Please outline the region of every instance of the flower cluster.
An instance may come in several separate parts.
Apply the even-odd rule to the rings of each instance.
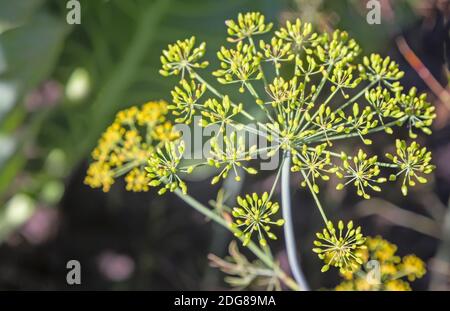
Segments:
[[[280,226],[284,224],[284,219],[273,220],[273,216],[279,211],[279,204],[275,202],[269,201],[269,196],[267,192],[264,192],[260,198],[255,192],[251,195],[248,194],[244,197],[237,196],[238,207],[233,208],[232,213],[234,220],[232,227],[238,229],[235,233],[236,236],[243,238],[244,245],[247,245],[250,241],[253,233],[258,234],[259,243],[264,247],[267,243],[266,237],[272,239],[276,239],[276,235],[270,231],[271,229],[271,225]]]
[[[201,126],[205,127],[209,125],[216,124],[220,124],[220,131],[224,131],[224,126],[231,123],[233,117],[239,114],[242,110],[242,104],[236,105],[232,105],[232,104],[228,96],[224,96],[221,100],[209,99],[204,103],[203,108],[204,108],[201,113],[204,118],[202,121]]]
[[[241,41],[236,45],[236,49],[228,49],[223,46],[217,54],[218,58],[221,62],[221,69],[216,70],[213,74],[214,76],[218,77],[218,81],[223,84],[227,84],[238,83],[242,85],[239,90],[242,94],[245,90],[244,85],[251,80],[258,80],[262,78],[262,72],[260,69],[260,58],[256,53],[254,45],[245,44]]]
[[[387,179],[383,177],[377,177],[380,173],[379,167],[377,164],[377,155],[370,158],[360,149],[357,155],[351,161],[345,153],[342,154],[342,158],[343,164],[336,173],[339,177],[348,179],[347,184],[353,183],[357,189],[357,194],[369,200],[370,196],[365,189],[368,188],[379,193],[382,189],[377,185],[386,181]],[[337,185],[337,189],[340,190],[346,185],[341,183]]]
[[[362,78],[371,81],[378,82],[380,81],[393,91],[401,90],[402,88],[399,83],[398,80],[404,76],[404,72],[399,69],[397,63],[388,57],[384,58],[378,54],[371,54],[368,58],[366,55],[363,59],[363,63],[358,66]]]
[[[435,112],[435,108],[430,103],[426,101],[426,95],[425,93],[418,95],[417,93],[417,89],[413,87],[407,94],[397,94],[397,103],[400,109],[401,113],[400,115],[403,115],[408,125],[409,131],[409,136],[413,139],[417,137],[417,134],[413,132],[413,128],[419,129],[426,134],[431,134],[430,126],[436,116]]]
[[[186,185],[178,175],[182,171],[179,166],[181,160],[185,150],[184,141],[172,141],[164,143],[164,148],[157,148],[155,152],[150,155],[148,161],[148,165],[144,168],[148,172],[147,176],[149,181],[149,186],[156,187],[163,185],[159,190],[158,194],[162,195],[168,190],[173,191],[179,188],[185,195],[187,191]]]
[[[145,104],[140,108],[133,107],[120,111],[116,116],[114,123],[109,126],[100,139],[97,146],[92,153],[92,156],[95,161],[89,166],[85,180],[86,184],[94,188],[102,188],[105,193],[109,191],[116,178],[125,174],[126,189],[134,192],[148,191],[148,183],[149,181],[143,168],[149,157],[154,151],[156,147],[178,138],[178,133],[174,130],[172,125],[167,119],[167,103],[163,101],[153,101]]]
[[[286,27],[282,27],[279,31],[275,31],[275,35],[282,40],[288,44],[292,44],[294,54],[300,53],[303,48],[307,54],[311,54],[313,52],[311,48],[315,46],[319,40],[319,35],[313,31],[311,23],[302,23],[298,18],[293,24],[289,21],[286,22]]]
[[[431,164],[431,152],[424,147],[421,148],[419,144],[413,142],[408,146],[404,140],[400,140],[396,139],[396,155],[393,155],[387,152],[386,157],[388,158],[400,169],[398,173],[390,175],[390,180],[396,180],[398,176],[404,175],[401,189],[403,194],[407,196],[408,186],[415,186],[415,181],[422,183],[426,183],[427,179],[421,175],[429,174],[434,170],[435,166]]]
[[[202,84],[198,84],[194,79],[189,82],[183,79],[180,83],[179,87],[175,87],[175,89],[171,92],[173,104],[168,106],[168,109],[173,111],[174,116],[176,116],[175,122],[179,123],[183,123],[190,124],[193,116],[196,112],[199,106],[201,107],[200,99],[206,90],[206,85]]]
[[[176,75],[180,74],[183,79],[186,72],[190,73],[191,69],[198,68],[204,68],[208,66],[208,61],[197,62],[204,56],[205,50],[205,43],[201,43],[199,47],[195,47],[195,36],[182,41],[180,40],[173,44],[168,46],[168,49],[163,51],[163,55],[161,56],[162,68],[159,72],[162,76]]]
[[[227,31],[229,36],[228,41],[231,42],[236,42],[241,41],[247,38],[250,38],[255,35],[263,34],[271,30],[273,23],[266,24],[264,15],[258,12],[250,12],[245,14],[239,13],[237,21],[231,20],[224,21],[227,27],[228,27]]]
[[[314,242],[315,248],[313,248],[313,252],[317,253],[319,258],[324,261],[325,264],[322,268],[322,272],[328,271],[331,265],[332,266],[339,268],[341,272],[351,271],[363,263],[360,251],[365,248],[365,239],[361,232],[361,227],[354,228],[352,221],[348,222],[345,227],[342,221],[338,221],[338,230],[336,230],[332,222],[329,221],[323,231],[316,234],[317,238]]]
[[[345,139],[359,139],[364,145],[371,145],[374,133],[393,135],[397,127],[408,126],[410,139],[417,137],[412,129],[418,129],[429,135],[431,123],[435,117],[434,109],[423,94],[418,94],[414,88],[405,94],[399,80],[405,75],[391,58],[373,54],[359,58],[361,47],[345,31],[337,30],[330,34],[315,32],[311,24],[302,22],[298,19],[293,22],[288,21],[271,35],[272,23],[268,24],[260,13],[252,12],[238,15],[237,21],[230,20],[226,22],[230,45],[222,46],[217,53],[221,67],[212,72],[221,84],[237,84],[239,92],[248,92],[265,115],[264,119],[257,120],[257,125],[264,131],[252,130],[239,117],[255,122],[255,117],[228,95],[223,95],[201,76],[198,64],[205,49],[203,42],[197,49],[193,44],[193,39],[182,41],[191,43],[183,54],[190,55],[199,48],[202,52],[183,63],[193,79],[189,82],[182,80],[172,93],[174,102],[170,109],[180,122],[189,122],[196,113],[202,117],[200,123],[204,128],[217,123],[223,133],[226,125],[258,135],[272,143],[271,147],[259,149],[254,146],[247,146],[232,133],[225,134],[223,139],[212,138],[211,156],[202,164],[215,167],[220,171],[212,179],[213,184],[228,176],[230,171],[234,172],[234,179],[240,180],[240,168],[251,174],[258,172],[244,163],[263,153],[273,157],[278,152],[291,155],[288,159],[292,173],[300,172],[300,185],[308,188],[315,196],[320,190],[320,182],[329,180],[332,174],[343,180],[336,188],[341,190],[348,186],[354,186],[358,195],[366,199],[370,198],[372,192],[380,192],[384,184],[404,175],[401,191],[406,195],[408,186],[414,186],[416,181],[422,183],[427,181],[422,175],[432,173],[431,153],[419,148],[415,141],[408,147],[396,141],[397,155],[371,155],[361,148],[354,154],[348,154],[336,149],[336,143]],[[338,223],[338,230],[326,218],[322,207],[318,205],[326,226],[316,246],[325,245],[326,249],[314,248],[325,262],[324,271],[333,266],[345,270],[361,262],[356,250],[363,248],[364,240],[359,228],[353,229],[352,221],[348,224],[346,235],[342,235],[343,223]],[[254,222],[255,211],[241,207],[233,213],[240,216],[242,226],[252,224],[245,233],[246,242],[257,227]],[[167,69],[167,50],[176,55],[174,46],[181,46],[179,41],[164,51],[162,60],[163,70]],[[273,74],[267,74],[263,67],[264,62],[273,64]],[[282,76],[282,72],[293,72],[292,77]],[[261,235],[259,240],[266,241]]]
[[[293,157],[293,165],[291,169],[292,172],[300,171],[304,174],[305,178],[301,183],[301,187],[306,187],[307,183],[306,180],[310,180],[314,192],[319,194],[319,187],[315,180],[319,178],[325,181],[329,180],[329,173],[335,173],[337,168],[331,164],[331,158],[330,153],[324,152],[327,144],[321,144],[312,149],[308,149],[306,145],[303,145],[302,151],[294,154]]]
[[[313,250],[324,263],[323,272],[334,266],[344,274],[360,269],[367,258],[377,256],[377,249],[370,244],[383,244],[380,240],[365,239],[360,227],[354,228],[352,220],[345,225],[341,220],[335,225],[328,220],[317,196],[322,183],[334,175],[343,180],[336,189],[354,186],[358,195],[368,200],[372,192],[380,192],[385,183],[403,178],[401,192],[406,196],[408,187],[427,182],[424,175],[432,173],[431,153],[413,141],[408,146],[404,140],[396,139],[396,154],[372,155],[361,149],[350,155],[339,149],[339,141],[353,139],[369,146],[372,142],[372,135],[401,135],[397,128],[408,127],[410,140],[417,138],[416,129],[429,135],[432,122],[436,116],[433,106],[414,87],[406,93],[400,83],[403,73],[395,62],[388,57],[373,54],[360,58],[361,48],[345,31],[337,30],[329,34],[315,32],[311,24],[299,21],[288,22],[270,34],[274,24],[265,22],[265,17],[258,11],[238,15],[237,20],[226,20],[228,41],[216,54],[220,64],[212,73],[220,84],[237,85],[236,94],[223,94],[204,79],[202,72],[210,63],[202,59],[206,53],[206,43],[196,44],[195,36],[175,42],[162,51],[160,73],[164,76],[179,76],[180,80],[171,93],[173,102],[169,105],[151,102],[140,109],[132,108],[119,113],[115,122],[104,134],[93,154],[95,161],[89,168],[85,183],[108,190],[116,177],[126,173],[127,190],[146,191],[151,187],[158,187],[161,194],[171,191],[187,193],[187,187],[182,176],[204,166],[210,166],[217,170],[211,181],[213,185],[232,175],[237,182],[241,180],[241,173],[256,174],[257,170],[249,166],[248,162],[264,154],[271,157],[284,154],[278,174],[287,162],[291,173],[300,173],[300,186],[309,188],[326,226],[317,236]],[[283,219],[273,220],[280,206],[271,200],[279,174],[270,193],[255,194],[238,197],[238,206],[219,215],[208,209],[197,208],[219,223],[232,223],[231,229],[247,246],[255,233],[262,247],[267,248],[267,239],[277,238],[270,228],[285,224]],[[165,117],[168,110],[175,118],[175,122],[190,124],[195,116],[200,117],[199,125],[205,128],[216,124],[220,128],[211,142],[210,154],[191,166],[182,167],[184,144]],[[409,277],[420,277],[424,271],[419,259],[406,256],[402,262],[394,262],[396,271],[403,271]],[[272,144],[263,148],[245,143],[235,132],[242,131],[259,136]],[[252,110],[248,110],[251,103],[240,104],[239,92],[251,95],[255,104]],[[384,289],[403,285],[398,279],[390,278],[384,284]],[[263,117],[254,112],[259,109]]]
[[[336,287],[336,290],[345,291],[350,291],[354,290],[363,291],[377,290],[392,291],[405,291],[412,290],[409,283],[424,276],[426,272],[425,264],[421,259],[414,255],[407,255],[402,258],[396,255],[397,246],[377,236],[378,237],[368,237],[365,243],[366,248],[360,250],[360,257],[365,261],[352,271],[347,271],[341,274],[345,280]]]
[[[232,170],[236,181],[240,181],[239,168],[243,169],[250,174],[256,174],[257,172],[254,168],[242,166],[242,161],[247,161],[251,159],[251,155],[255,152],[257,146],[252,146],[247,152],[245,149],[244,140],[243,136],[239,136],[233,131],[230,136],[224,136],[223,138],[224,148],[221,147],[216,137],[211,139],[211,155],[213,156],[208,159],[208,164],[217,168],[223,167],[219,174],[212,179],[212,184],[216,184],[221,178],[227,178],[229,172]]]

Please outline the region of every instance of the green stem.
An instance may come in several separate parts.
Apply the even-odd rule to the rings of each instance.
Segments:
[[[267,87],[268,83],[263,69],[261,63],[259,65],[259,69],[262,74],[262,76],[263,82],[265,87]],[[254,48],[254,49],[256,53],[257,48],[252,37],[251,36],[248,38],[250,43]]]
[[[195,71],[191,70],[191,75],[201,83],[205,84],[206,86],[213,94],[222,99],[225,96],[218,91],[205,80],[197,73]],[[243,109],[240,113],[249,120],[251,121],[255,121],[257,119],[250,114],[244,110]],[[260,122],[256,122],[258,126],[267,131],[268,131],[266,125]],[[236,107],[237,105],[233,103],[231,103],[233,107]]]
[[[383,162],[375,162],[376,165],[384,167],[394,168],[398,168],[399,166],[396,164],[387,163]],[[329,154],[332,156],[336,157],[341,158],[341,154],[325,150],[324,152]],[[352,160],[353,157],[349,156],[348,155],[348,160]],[[308,150],[314,151],[314,148],[308,148]]]
[[[325,223],[326,226],[328,222],[328,220],[323,209],[321,204],[309,180],[306,175],[302,170],[301,172],[302,174],[314,199],[316,204]]]
[[[335,113],[336,113],[344,109],[348,106],[356,101],[360,97],[370,88],[374,85],[380,81],[378,80],[374,80],[364,88],[358,93],[354,96],[353,95],[352,99],[345,103],[340,107],[336,109]]]
[[[269,194],[269,197],[267,201],[270,201],[272,197],[277,184],[278,184],[278,181],[281,174],[282,169],[285,159],[284,157],[283,157],[281,165],[278,170],[277,175],[276,175],[274,183]]]
[[[127,173],[134,168],[144,164],[147,162],[145,161],[140,161],[134,160],[120,167],[116,170],[112,171],[114,172],[114,178],[115,178],[119,177]]]
[[[315,104],[315,102],[320,94],[326,82],[329,75],[330,74],[333,67],[334,63],[330,63],[327,69],[326,73],[327,74],[323,76],[319,85],[311,101],[311,102]]]
[[[330,63],[327,69],[326,73],[327,74],[323,76],[319,85],[312,99],[311,98],[311,103],[315,105],[315,102],[320,94],[327,80],[327,78],[331,72],[332,69],[334,64],[332,63]],[[300,119],[298,127],[300,128],[303,124],[303,121],[304,123],[306,113],[304,113],[301,119]],[[302,129],[303,131],[310,122],[306,122],[305,126],[302,127]],[[314,116],[316,115],[318,110],[317,110],[315,115]],[[314,117],[310,119],[312,120]]]
[[[259,97],[256,91],[251,84],[251,83],[244,82],[244,83],[246,87],[254,98],[257,99],[259,99]]]
[[[318,142],[336,140],[348,138],[358,136],[360,135],[358,131],[347,134],[332,136],[328,136],[328,138],[326,138],[322,137],[318,139],[312,140],[309,142]],[[379,126],[368,131],[366,135],[384,130],[385,128],[396,125],[405,121],[408,117],[409,116],[403,116],[403,117],[399,119],[386,124],[381,126]]]
[[[282,206],[283,218],[285,221],[284,228],[285,242],[289,265],[293,274],[294,278],[299,285],[302,290],[310,290],[305,277],[302,271],[297,257],[296,248],[295,237],[292,219],[291,210],[290,185],[290,153],[285,151],[284,158],[282,169],[282,178],[281,182],[282,200]]]
[[[290,289],[295,290],[299,290],[299,286],[282,271],[278,267],[273,261],[273,259],[257,246],[254,242],[250,241],[247,245],[251,252],[255,255],[267,266],[275,271],[279,277]],[[199,212],[210,219],[234,233],[231,229],[228,223],[221,217],[213,211],[205,206],[189,195],[183,194],[181,190],[175,188],[174,192],[179,198]]]
[[[218,91],[205,80],[197,73],[195,71],[191,70],[191,75],[193,75],[195,79],[197,79],[200,83],[205,84],[209,91],[210,91],[215,95],[220,98],[222,99],[225,96]],[[241,112],[245,117],[251,121],[253,121],[256,119],[255,118],[244,110],[241,111]],[[237,107],[237,105],[233,103],[231,103],[233,107]]]

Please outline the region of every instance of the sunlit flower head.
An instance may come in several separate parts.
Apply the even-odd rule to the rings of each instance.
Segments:
[[[266,191],[260,198],[255,192],[251,195],[248,194],[244,197],[237,196],[238,207],[233,208],[232,214],[234,218],[234,221],[232,225],[233,228],[239,229],[236,235],[243,238],[244,245],[247,245],[250,241],[253,233],[257,234],[260,244],[264,246],[267,244],[266,236],[271,239],[276,239],[276,235],[270,231],[272,225],[281,226],[285,223],[283,219],[274,220],[273,218],[279,210],[279,204],[268,200],[269,196]]]
[[[343,272],[355,269],[359,265],[363,263],[362,257],[358,251],[367,247],[364,245],[365,239],[361,232],[361,227],[354,228],[351,220],[345,228],[343,221],[339,221],[338,226],[338,230],[336,230],[332,222],[329,221],[326,228],[324,228],[322,232],[316,234],[317,238],[314,242],[315,247],[313,250],[325,264],[322,268],[322,272],[328,271],[331,265],[338,268]]]

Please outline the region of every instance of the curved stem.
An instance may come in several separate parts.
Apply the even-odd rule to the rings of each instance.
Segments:
[[[283,271],[274,263],[273,259],[258,247],[254,242],[250,241],[247,246],[261,261],[276,272],[278,277],[292,290],[299,290],[299,285],[293,280]],[[213,211],[205,206],[195,199],[189,195],[183,194],[181,190],[175,188],[174,192],[178,197],[192,207],[205,216],[231,231],[229,224],[227,223],[225,219],[221,217]]]
[[[291,213],[290,190],[290,153],[286,152],[284,155],[284,161],[282,165],[281,187],[282,197],[282,209],[283,217],[285,221],[284,228],[285,241],[289,264],[294,278],[299,285],[302,290],[309,290],[309,287],[301,269],[298,260],[296,252],[296,246]]]

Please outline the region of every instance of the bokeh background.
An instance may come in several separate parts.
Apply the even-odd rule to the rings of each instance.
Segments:
[[[449,2],[444,0],[382,0],[382,24],[370,26],[366,21],[366,0],[188,0],[81,0],[81,25],[67,25],[66,0],[0,0],[0,289],[60,289],[199,290],[227,288],[221,272],[210,267],[207,258],[208,253],[224,256],[232,236],[205,219],[172,195],[160,197],[155,193],[130,193],[125,191],[123,182],[118,181],[108,194],[87,187],[83,182],[91,151],[102,133],[119,110],[154,99],[169,99],[174,80],[161,78],[158,73],[160,52],[168,43],[194,35],[208,43],[208,58],[215,67],[215,52],[226,38],[224,20],[246,11],[259,10],[277,24],[297,17],[313,23],[320,30],[344,29],[360,42],[364,53],[376,52],[393,57],[406,73],[402,84],[429,93],[429,99],[436,107],[438,116],[431,136],[420,137],[420,142],[432,150],[437,169],[430,183],[413,189],[405,199],[397,189],[389,189],[379,198],[363,202],[351,192],[336,192],[331,184],[322,193],[323,203],[334,217],[354,220],[363,225],[368,236],[378,234],[398,245],[400,255],[415,253],[427,263],[428,275],[412,284],[416,290],[450,290],[450,214],[449,209],[450,177],[450,106],[448,82],[449,24]],[[320,273],[320,263],[311,251],[313,235],[321,226],[321,221],[308,193],[293,185],[294,216],[298,246],[306,275],[312,288],[333,288],[340,280],[335,272]],[[245,180],[242,191],[269,189],[274,177],[271,171]],[[80,260],[82,268],[82,285],[72,286],[66,284],[66,262],[72,259]],[[210,182],[199,179],[189,184],[192,195],[204,202],[215,198],[216,188],[204,192]],[[376,135],[372,148],[383,151],[390,142]],[[283,245],[281,240],[274,246],[280,263],[286,263]],[[355,149],[354,144],[342,148]]]

